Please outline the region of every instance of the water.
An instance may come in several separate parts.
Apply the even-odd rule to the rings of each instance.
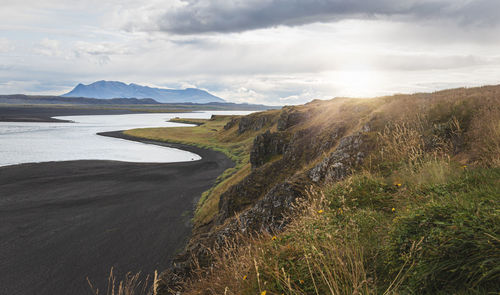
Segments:
[[[58,119],[70,120],[75,123],[32,123],[0,122],[0,166],[4,166],[25,163],[55,161],[82,160],[112,160],[130,162],[153,162],[158,163],[191,161],[201,159],[198,155],[177,149],[107,137],[97,135],[96,133],[110,131],[125,130],[135,128],[191,126],[186,124],[167,122],[171,118],[177,117],[184,118],[209,118],[213,114],[228,114],[243,115],[251,112],[223,111],[214,111],[210,112],[184,113],[171,113],[112,115],[68,116],[54,117]]]

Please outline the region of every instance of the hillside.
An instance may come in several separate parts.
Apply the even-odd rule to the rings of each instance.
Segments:
[[[183,103],[187,102],[196,103],[225,102],[224,100],[209,93],[203,90],[193,88],[189,88],[180,90],[172,89],[155,88],[133,84],[127,84],[115,81],[98,81],[88,85],[78,84],[74,89],[67,93],[62,95],[64,97],[79,97],[105,99],[122,98],[133,98],[142,99],[146,98],[155,100],[162,103]]]
[[[190,128],[161,128],[129,130],[126,135],[202,146],[223,151],[238,164],[224,173],[213,188],[202,195],[195,213],[193,235],[184,253],[179,255],[173,268],[163,273],[158,294],[175,294],[175,290],[183,290],[183,294],[455,294],[483,294],[500,290],[500,159],[500,86],[462,88],[430,93],[381,97],[370,99],[337,98],[238,117],[215,117],[199,126]]]

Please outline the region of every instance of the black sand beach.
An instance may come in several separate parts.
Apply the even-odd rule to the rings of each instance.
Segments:
[[[88,294],[86,276],[102,286],[112,265],[121,274],[128,271],[148,273],[166,268],[176,251],[182,248],[190,232],[189,222],[194,204],[203,191],[209,188],[223,171],[233,165],[232,161],[220,153],[194,147],[172,144],[156,143],[194,152],[202,157],[200,161],[164,164],[152,164],[105,161],[83,161],[53,162],[0,167],[0,294],[38,294],[42,295],[73,294]],[[124,138],[120,133],[115,132],[107,135]]]

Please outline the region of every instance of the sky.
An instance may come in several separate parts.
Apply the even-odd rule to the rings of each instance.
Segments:
[[[261,103],[279,105],[304,103],[313,99],[327,99],[340,96],[369,97],[400,93],[429,92],[441,89],[500,84],[500,0],[285,0],[168,0],[0,0],[0,94],[22,93],[59,95],[69,91],[79,83],[87,84],[100,80],[108,80],[167,88],[181,88],[194,87],[206,90],[231,102]]]

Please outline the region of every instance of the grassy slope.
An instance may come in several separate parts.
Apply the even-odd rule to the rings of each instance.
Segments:
[[[256,294],[265,291],[269,294],[482,294],[498,291],[500,274],[498,263],[500,259],[499,242],[500,219],[499,214],[500,170],[496,168],[479,168],[471,169],[447,163],[431,163],[441,170],[439,180],[435,182],[424,166],[413,175],[430,180],[425,182],[415,183],[413,178],[403,179],[400,187],[392,183],[391,178],[364,172],[353,176],[341,182],[311,193],[312,197],[309,201],[299,204],[295,221],[283,232],[273,237],[267,233],[255,238],[240,237],[247,246],[242,247],[235,244],[228,244],[215,262],[209,275],[201,271],[188,286],[189,294]]]
[[[254,237],[234,237],[238,240],[214,251],[215,261],[210,272],[200,269],[193,281],[186,282],[186,288],[193,294],[257,294],[265,290],[269,294],[379,294],[452,293],[477,294],[500,291],[500,242],[500,194],[500,86],[469,89],[457,89],[428,94],[400,95],[369,100],[343,99],[322,102],[318,101],[294,108],[309,117],[288,130],[292,135],[307,131],[293,143],[306,151],[298,155],[296,173],[308,170],[337,146],[323,150],[317,148],[339,130],[344,130],[341,136],[348,136],[369,122],[371,129],[367,134],[377,143],[374,149],[369,151],[364,166],[351,176],[337,183],[329,183],[311,190],[307,199],[297,205],[292,222],[285,231],[272,237],[265,233]],[[154,129],[127,131],[131,135],[198,145],[221,150],[238,162],[237,174],[231,171],[203,199],[197,213],[199,225],[208,222],[216,213],[219,194],[249,174],[248,153],[255,135],[268,129],[276,132],[276,125],[238,136],[235,126],[229,130],[220,129],[229,119],[220,118],[201,126],[192,128]]]
[[[216,258],[209,273],[201,268],[195,278],[185,284],[189,294],[258,294],[265,291],[269,294],[492,294],[500,290],[500,152],[500,86],[469,89],[458,89],[429,94],[404,95],[378,98],[370,101],[348,100],[341,102],[316,102],[300,107],[313,115],[304,123],[293,128],[294,132],[311,127],[322,130],[319,138],[331,133],[336,122],[342,122],[348,130],[355,130],[368,121],[373,129],[368,133],[377,143],[362,167],[356,173],[340,182],[312,189],[307,200],[298,204],[291,223],[285,231],[274,236],[265,233],[251,238],[242,235],[215,252]]]

